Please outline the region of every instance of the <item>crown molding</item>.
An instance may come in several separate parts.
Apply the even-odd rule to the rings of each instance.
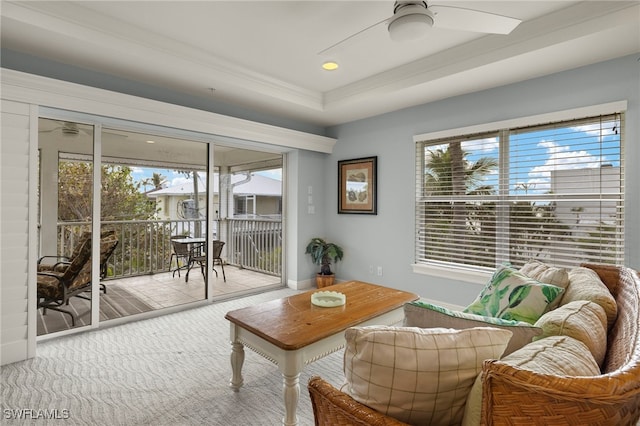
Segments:
[[[292,149],[300,149],[325,153],[331,153],[336,139],[223,115],[95,88],[6,69],[1,69],[2,99],[46,107],[81,112],[90,114],[163,126],[221,136],[269,144]]]

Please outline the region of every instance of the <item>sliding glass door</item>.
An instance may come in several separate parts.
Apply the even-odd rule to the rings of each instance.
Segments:
[[[88,238],[89,260],[85,259],[82,291],[67,292],[51,303],[39,296],[38,323],[39,335],[136,316],[143,317],[153,311],[165,310],[172,312],[182,305],[254,293],[283,285],[283,154],[260,148],[251,143],[173,129],[167,129],[78,114],[81,119],[71,121],[49,118],[40,118],[40,215],[39,219],[40,255],[53,255],[69,264]]]

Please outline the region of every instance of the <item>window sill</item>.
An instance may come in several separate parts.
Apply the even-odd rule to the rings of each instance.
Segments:
[[[414,273],[440,277],[445,278],[482,285],[486,284],[493,272],[487,269],[487,272],[465,269],[460,267],[450,266],[442,266],[422,264],[411,264]]]

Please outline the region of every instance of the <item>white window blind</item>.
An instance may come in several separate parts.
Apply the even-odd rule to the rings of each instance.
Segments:
[[[453,265],[476,268],[491,268],[505,261],[517,267],[533,258],[561,266],[574,266],[584,262],[622,264],[624,260],[624,208],[623,113],[512,129],[500,129],[492,132],[416,142],[416,264]]]

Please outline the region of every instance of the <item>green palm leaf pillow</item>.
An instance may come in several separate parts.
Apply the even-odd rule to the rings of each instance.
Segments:
[[[550,305],[560,297],[564,289],[555,285],[547,284],[537,281],[506,265],[501,265],[496,270],[490,280],[474,301],[462,311],[464,312],[509,320],[523,321],[533,324],[546,312]]]

